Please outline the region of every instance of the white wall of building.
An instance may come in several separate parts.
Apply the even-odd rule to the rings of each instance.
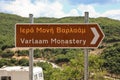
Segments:
[[[12,67],[8,67],[0,68],[0,80],[1,80],[1,76],[10,76],[11,78],[11,80],[29,80],[29,67],[25,67],[16,66]],[[33,76],[34,80],[44,80],[43,75],[43,71],[41,67],[34,67],[33,69],[33,73],[34,75]]]

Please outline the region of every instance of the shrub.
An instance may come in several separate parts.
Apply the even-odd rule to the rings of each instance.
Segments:
[[[23,58],[19,60],[18,63],[19,65],[24,66],[29,66],[29,62],[28,59]]]
[[[2,58],[12,58],[10,57],[14,56],[14,52],[10,51],[5,51],[7,52],[3,52],[0,54]]]

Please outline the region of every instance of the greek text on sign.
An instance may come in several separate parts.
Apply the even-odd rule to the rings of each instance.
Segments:
[[[90,48],[94,47],[98,47],[99,43],[100,43],[104,36],[104,35],[100,28],[98,24],[16,24],[16,37],[15,35],[16,39],[15,38],[16,42],[16,47],[83,47],[83,48],[85,47]]]

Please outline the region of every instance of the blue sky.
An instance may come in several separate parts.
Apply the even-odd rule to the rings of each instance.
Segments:
[[[84,16],[84,12],[87,11],[88,11],[90,15],[88,16],[96,18],[97,17],[108,17],[113,19],[117,19],[120,20],[120,0],[0,0],[0,12],[12,14],[14,14],[24,17],[28,17],[31,12],[34,16],[35,17],[54,17],[59,18],[69,16]]]

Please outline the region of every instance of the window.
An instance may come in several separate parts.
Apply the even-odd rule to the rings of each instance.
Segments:
[[[2,75],[1,80],[11,80],[11,77],[9,76],[3,76]]]
[[[39,73],[39,77],[42,77],[42,73]]]
[[[34,75],[34,80],[37,80],[37,75],[38,74]]]

